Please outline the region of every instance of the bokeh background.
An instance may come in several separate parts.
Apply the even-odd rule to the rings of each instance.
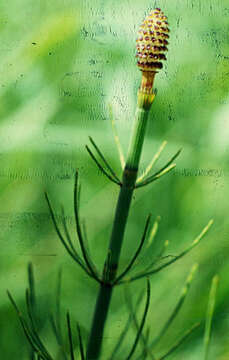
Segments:
[[[167,254],[175,254],[188,245],[212,217],[215,225],[198,247],[183,259],[151,278],[152,294],[151,305],[146,328],[150,327],[150,338],[158,333],[177,302],[182,287],[192,265],[198,261],[199,269],[183,308],[167,334],[155,350],[156,357],[163,353],[195,322],[204,320],[211,280],[216,272],[220,277],[209,359],[228,359],[229,353],[229,276],[228,180],[229,98],[229,6],[227,0],[160,0],[156,1],[116,0],[75,1],[71,0],[9,0],[0,3],[0,250],[0,351],[2,359],[28,359],[30,351],[14,311],[6,295],[6,288],[12,292],[20,307],[24,308],[27,283],[26,265],[32,260],[35,269],[37,297],[39,308],[41,337],[56,358],[55,342],[51,333],[48,314],[54,310],[57,272],[61,266],[63,273],[62,306],[63,326],[66,331],[64,316],[68,308],[74,321],[80,324],[86,343],[98,288],[94,282],[86,277],[66,253],[55,234],[43,192],[48,191],[58,218],[63,203],[71,235],[75,236],[73,216],[73,185],[75,169],[79,170],[82,185],[81,204],[81,217],[85,220],[90,251],[98,267],[102,270],[112,224],[118,189],[100,174],[84,149],[91,135],[120,175],[121,171],[109,116],[109,106],[112,106],[113,115],[123,148],[126,154],[135,108],[137,91],[141,75],[135,64],[135,40],[138,27],[147,12],[155,7],[161,7],[169,18],[171,35],[167,62],[155,80],[158,93],[150,115],[141,166],[142,172],[164,139],[169,142],[156,168],[163,164],[179,147],[183,148],[174,172],[137,192],[131,210],[121,262],[122,269],[138,244],[147,214],[151,212],[154,218],[162,216],[156,243],[159,248],[166,239],[170,241]],[[107,359],[116,342],[128,315],[123,289],[119,287],[115,293],[105,335],[102,359]],[[170,358],[192,360],[203,359],[203,326]],[[134,332],[132,327],[116,359],[124,359],[133,342]],[[139,280],[130,289],[135,303],[138,294],[145,290],[145,280]],[[140,317],[144,306],[144,302],[137,313]],[[77,354],[78,344],[76,339],[75,344]]]

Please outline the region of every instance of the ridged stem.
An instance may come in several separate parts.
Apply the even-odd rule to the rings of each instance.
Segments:
[[[87,360],[98,360],[101,350],[104,329],[107,317],[113,289],[113,283],[116,277],[124,236],[126,225],[137,176],[140,158],[142,150],[149,111],[155,96],[152,92],[141,90],[138,93],[138,103],[136,111],[134,124],[125,167],[123,171],[122,181],[122,185],[120,189],[110,241],[107,258],[104,267],[104,281],[101,283],[95,309],[87,350]]]

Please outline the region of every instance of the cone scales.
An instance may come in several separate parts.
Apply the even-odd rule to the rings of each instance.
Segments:
[[[141,88],[145,88],[148,89],[152,88],[153,83],[155,75],[163,66],[162,61],[166,60],[165,54],[168,50],[167,45],[168,45],[169,33],[167,18],[162,11],[158,7],[147,16],[140,27],[136,41],[137,52],[136,55],[137,61],[137,65],[142,72],[142,83]]]

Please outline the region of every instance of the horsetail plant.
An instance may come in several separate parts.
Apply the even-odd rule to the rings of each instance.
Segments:
[[[181,150],[177,151],[161,169],[151,174],[152,169],[166,145],[164,141],[143,174],[138,177],[138,173],[142,150],[150,111],[156,95],[153,87],[156,74],[163,68],[163,62],[166,58],[169,33],[167,18],[161,9],[157,8],[145,18],[139,30],[137,40],[137,66],[142,74],[141,83],[138,91],[135,118],[126,160],[125,161],[115,127],[115,140],[118,147],[122,169],[122,174],[120,178],[109,164],[102,152],[93,139],[89,136],[90,146],[86,146],[87,151],[96,165],[107,178],[120,188],[107,254],[102,274],[99,272],[85,245],[85,234],[79,213],[79,194],[80,190],[78,172],[75,174],[74,197],[74,206],[75,226],[81,252],[80,256],[70,235],[65,216],[64,209],[62,207],[62,227],[58,223],[49,196],[45,194],[54,227],[59,238],[68,253],[84,272],[98,283],[99,289],[87,345],[83,344],[80,328],[78,324],[74,327],[78,334],[78,341],[81,360],[101,359],[102,341],[114,288],[118,285],[125,284],[127,306],[129,313],[129,318],[108,360],[132,360],[136,354],[136,349],[141,346],[140,355],[136,356],[135,360],[148,359],[160,360],[168,358],[200,324],[193,324],[174,345],[160,356],[156,355],[154,348],[166,333],[179,312],[184,302],[198,265],[194,265],[187,280],[175,307],[157,335],[151,340],[150,328],[144,330],[151,297],[149,276],[157,273],[178,260],[188,253],[200,242],[211,226],[214,221],[211,220],[189,246],[179,254],[175,256],[163,256],[168,244],[167,240],[158,256],[146,266],[144,270],[132,276],[132,271],[144,247],[148,251],[153,251],[154,239],[158,228],[159,218],[151,226],[151,213],[147,217],[144,229],[136,251],[123,271],[119,272],[120,255],[125,237],[125,232],[134,191],[157,180],[174,169],[176,165],[174,162]],[[54,360],[39,334],[36,319],[36,305],[33,271],[31,263],[28,268],[29,280],[29,287],[26,291],[26,305],[28,318],[23,316],[10,293],[7,294],[17,313],[24,332],[31,347],[31,359]],[[61,324],[60,303],[61,272],[58,277],[56,312],[50,315],[50,321],[58,347],[58,359],[74,360],[76,354],[70,313],[67,311],[66,320],[67,334],[69,341],[69,346],[66,350]],[[129,283],[142,278],[147,278],[147,287],[145,305],[141,320],[137,318],[136,313],[143,299],[142,293],[134,305],[129,290]],[[216,284],[219,278],[214,278],[210,297],[205,330],[204,345],[205,353],[203,360],[207,360],[211,324],[215,301]],[[135,327],[136,335],[128,354],[122,357],[117,354],[122,346],[131,324]],[[161,264],[161,259],[166,260]]]

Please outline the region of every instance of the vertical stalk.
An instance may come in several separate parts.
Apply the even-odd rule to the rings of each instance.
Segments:
[[[110,241],[107,258],[104,267],[104,272],[103,281],[100,286],[99,293],[97,299],[87,350],[87,360],[95,360],[99,359],[99,355],[101,350],[103,334],[108,312],[112,294],[113,288],[112,284],[115,279],[117,273],[122,245],[130,207],[136,181],[141,153],[144,140],[145,133],[149,111],[155,96],[149,89],[143,89],[141,88],[138,93],[138,103],[136,111],[134,124],[125,167],[123,171],[122,181],[122,185],[120,189],[111,236]]]

